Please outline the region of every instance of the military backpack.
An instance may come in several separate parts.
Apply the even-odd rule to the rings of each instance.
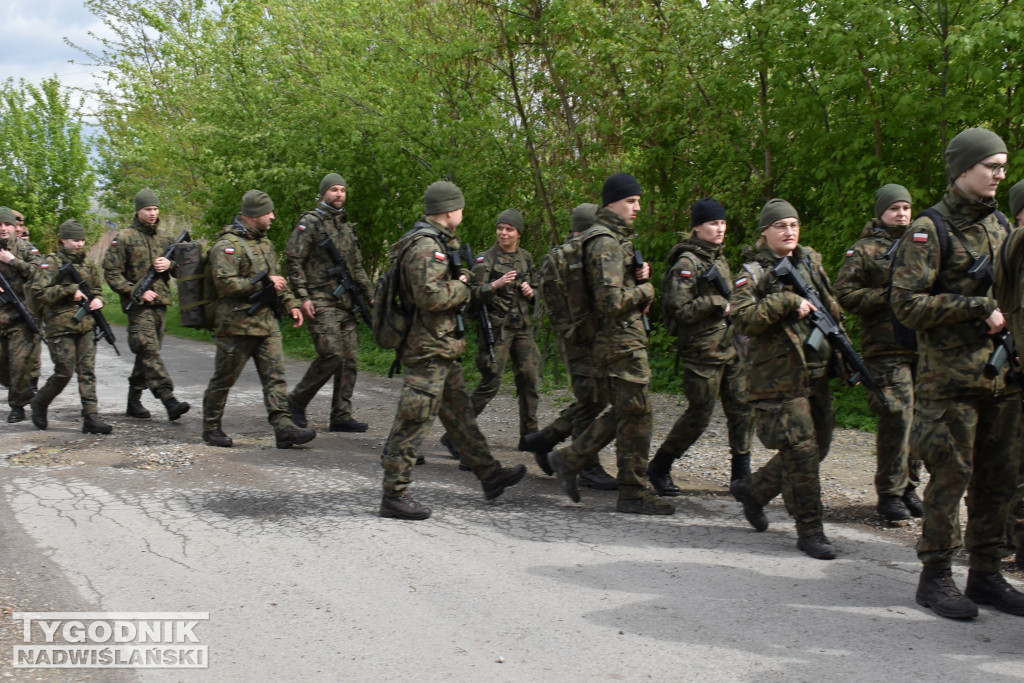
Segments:
[[[551,249],[540,266],[541,295],[553,329],[562,336],[567,344],[574,346],[587,345],[593,340],[599,327],[599,317],[594,310],[593,295],[587,281],[584,254],[585,243],[598,235],[615,236],[605,226],[593,225],[582,233],[573,236],[566,242]]]

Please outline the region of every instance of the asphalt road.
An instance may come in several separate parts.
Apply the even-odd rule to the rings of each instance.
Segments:
[[[320,434],[306,447],[278,451],[265,416],[259,384],[251,365],[230,397],[224,430],[236,439],[233,449],[210,448],[200,441],[202,395],[214,363],[212,346],[168,338],[164,355],[178,387],[176,395],[194,406],[176,425],[167,422],[158,401],[147,396],[151,420],[129,420],[123,413],[131,355],[117,357],[102,343],[98,355],[101,412],[116,426],[111,436],[82,436],[74,382],[53,406],[47,433],[29,424],[0,425],[0,611],[0,675],[18,680],[279,681],[420,679],[425,680],[880,680],[909,677],[925,680],[1019,680],[1024,678],[1024,620],[983,608],[978,620],[964,623],[940,619],[912,601],[919,568],[911,545],[856,526],[829,524],[828,532],[842,554],[835,562],[815,561],[796,551],[792,526],[780,504],[769,506],[770,531],[752,531],[722,487],[679,499],[676,516],[650,518],[614,513],[615,494],[584,490],[584,504],[570,504],[553,480],[538,473],[529,456],[513,450],[517,438],[512,397],[501,394],[480,420],[502,462],[530,464],[528,479],[489,504],[472,474],[460,471],[438,444],[439,426],[424,444],[428,465],[416,469],[415,495],[435,509],[428,522],[387,521],[375,515],[380,496],[379,452],[393,416],[401,380],[362,375],[357,385],[358,417],[372,424],[367,434]],[[10,612],[209,612],[195,632],[208,651],[208,669],[14,669],[11,650],[23,637]],[[323,392],[309,409],[314,428],[326,429],[329,397]],[[288,363],[289,385],[298,380],[305,365]],[[555,407],[547,397],[542,404],[549,417]],[[602,454],[610,470],[615,456]]]

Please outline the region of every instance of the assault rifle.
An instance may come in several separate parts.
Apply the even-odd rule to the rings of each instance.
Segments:
[[[702,279],[714,286],[725,299],[731,302],[732,294],[732,290],[728,283],[717,267],[717,263],[713,262],[702,276]]]
[[[69,261],[59,268],[59,273],[71,280],[86,297],[80,304],[74,316],[75,321],[81,322],[86,315],[91,315],[95,322],[95,336],[98,341],[101,337],[111,345],[119,357],[120,353],[116,345],[116,338],[101,309],[91,310],[90,306],[92,301],[96,298],[87,282],[82,277],[72,262]]]
[[[478,308],[478,317],[490,360],[493,364],[496,360],[494,349],[495,339],[492,325],[490,319],[488,306],[480,304]],[[456,255],[456,259],[461,261],[463,255],[467,263],[471,264],[475,262],[472,250],[468,243],[463,243]],[[513,282],[510,286],[516,286]]]
[[[845,331],[831,315],[813,287],[798,272],[788,257],[783,257],[771,271],[782,284],[791,286],[797,294],[812,304],[817,309],[807,315],[817,332],[825,338],[839,354],[846,365],[854,371],[845,379],[850,386],[862,383],[876,395],[883,405],[888,405],[885,395],[863,360],[854,348]],[[807,344],[815,345],[810,340]]]
[[[340,284],[332,293],[337,300],[347,291],[351,295],[354,305],[352,310],[361,316],[366,323],[372,327],[369,311],[369,305],[362,293],[360,288],[353,278],[345,260],[329,237],[326,237],[318,246],[326,250],[329,257],[334,261],[334,266],[327,271],[328,275],[338,280]]]
[[[37,320],[28,309],[22,300],[18,297],[9,281],[0,272],[0,306],[8,303],[12,304],[16,312],[11,321],[19,318],[25,321],[27,326],[33,335],[38,335],[42,341],[45,341]]]
[[[633,263],[636,269],[640,269],[644,266],[644,261],[642,253],[640,249],[634,249],[633,259]],[[642,315],[642,319],[644,331],[649,334],[651,330],[649,319],[645,311]],[[650,279],[641,279],[637,276],[637,284],[642,284],[648,282]]]
[[[285,310],[270,275],[269,271],[265,269],[250,279],[250,285],[260,285],[260,289],[248,296],[251,305],[247,311],[248,316],[255,315],[265,307],[269,307],[277,320],[284,318]]]
[[[1016,350],[1014,338],[1008,330],[1005,329],[993,335],[988,335],[992,338],[994,349],[983,369],[984,376],[990,379],[994,378],[1006,370],[1008,380],[1017,382],[1024,387],[1024,370]],[[990,288],[994,284],[995,276],[990,255],[986,254],[979,257],[967,272],[970,279],[981,281]],[[988,329],[987,323],[982,322],[978,327],[987,335]]]
[[[160,273],[156,273],[155,266],[151,266],[149,270],[132,291],[132,298],[125,307],[125,311],[129,311],[135,305],[136,301],[141,301],[145,292],[150,290],[158,277],[162,277],[165,281],[169,277],[167,271]],[[164,259],[171,259],[177,245],[183,242],[191,241],[190,232],[186,229],[178,236],[163,255]]]

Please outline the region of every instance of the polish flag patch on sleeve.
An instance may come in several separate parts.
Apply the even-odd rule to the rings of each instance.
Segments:
[[[845,257],[850,257],[854,255],[854,249],[850,248],[852,249],[847,250],[845,255],[847,256]]]
[[[224,249],[224,253],[229,255],[233,255],[235,253],[235,249],[232,247],[227,247]]]
[[[297,224],[297,229],[304,232],[307,229],[305,225],[303,224],[299,224],[298,226]]]
[[[734,286],[738,288],[745,286],[749,283],[749,279],[745,276],[744,276],[735,281]]]
[[[692,271],[688,270],[680,270],[680,277],[684,279],[687,279],[692,277]]]
[[[41,264],[40,263],[40,268],[45,270],[49,268],[49,263],[45,263],[45,262]]]
[[[434,258],[439,261],[443,261],[442,262],[446,261],[446,255],[443,253],[439,251],[435,251],[434,254]]]
[[[112,246],[117,245],[117,240],[116,238],[112,240],[111,243]]]
[[[928,242],[928,234],[923,232],[917,232],[912,234],[912,241],[919,243],[924,243]]]
[[[483,255],[479,256],[474,260],[478,263],[480,263],[484,261],[485,259]]]

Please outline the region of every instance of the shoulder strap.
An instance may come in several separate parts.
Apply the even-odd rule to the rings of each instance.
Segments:
[[[250,246],[249,241],[229,231],[222,236],[226,238],[238,247],[240,246],[246,253],[250,261],[250,264],[254,264],[256,260],[255,255]]]
[[[759,280],[763,277],[764,271],[763,266],[757,261],[751,261],[743,264],[742,269],[747,272],[751,279],[754,286],[757,287]]]

